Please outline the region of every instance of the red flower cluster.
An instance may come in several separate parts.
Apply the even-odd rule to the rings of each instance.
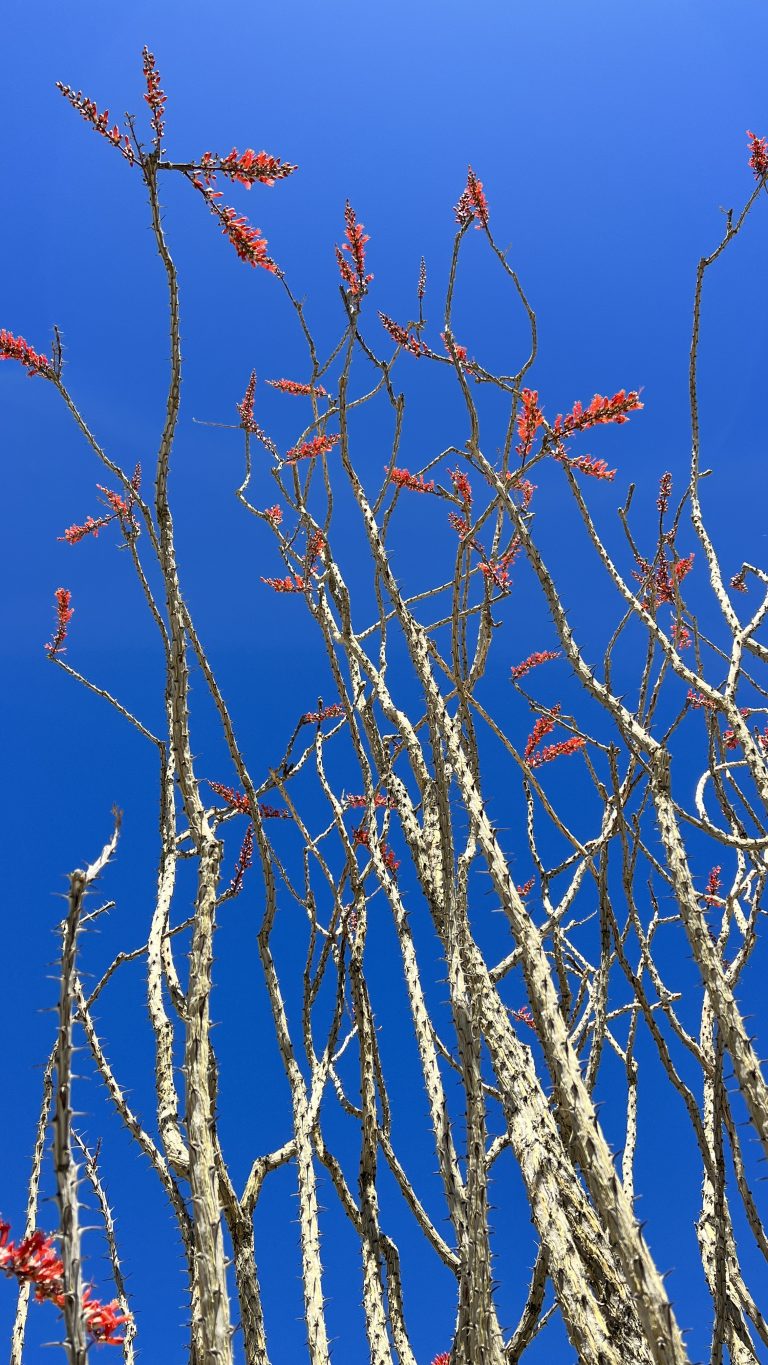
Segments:
[[[67,635],[68,625],[74,614],[74,610],[71,606],[71,591],[64,588],[58,588],[55,593],[57,623],[55,632],[51,641],[45,646],[49,658],[54,658],[61,650]]]
[[[304,458],[315,458],[330,451],[340,440],[340,435],[319,435],[306,442],[288,450],[285,461],[292,464]]]
[[[266,381],[270,386],[282,392],[294,395],[310,395],[314,394],[320,398],[328,397],[327,391],[320,385],[305,384],[285,379]]]
[[[659,494],[657,501],[657,508],[662,515],[665,515],[668,509],[672,488],[672,476],[670,472],[666,472],[662,476],[660,481]]]
[[[690,688],[687,695],[687,702],[692,709],[703,709],[712,712],[716,709],[715,703],[710,699],[704,695]]]
[[[531,877],[525,884],[517,886],[518,894],[524,899],[531,892],[535,885],[536,877]]]
[[[396,809],[397,802],[393,798],[381,793],[376,793],[373,798],[373,804],[375,808],[379,808]],[[366,808],[368,805],[368,798],[364,795],[350,795],[346,797],[345,805],[349,808]]]
[[[469,535],[470,527],[468,520],[453,512],[449,512],[448,517],[449,525],[454,529],[462,541]]]
[[[341,248],[335,247],[337,261],[342,278],[352,295],[361,295],[365,292],[367,284],[374,279],[372,274],[365,274],[365,244],[371,239],[364,233],[362,224],[357,222],[356,215],[348,200],[345,207],[345,231],[346,241]],[[344,256],[344,252],[348,252],[350,260]]]
[[[615,477],[617,470],[610,470],[604,460],[585,455],[574,458],[570,458],[563,455],[557,457],[570,468],[594,478],[612,481]]]
[[[206,784],[232,809],[245,814],[250,814],[250,808],[248,797],[243,793],[238,792],[232,788],[208,779]]]
[[[520,1022],[525,1024],[530,1028],[535,1029],[535,1021],[529,1006],[523,1006],[518,1009],[509,1011],[511,1016]]]
[[[334,703],[315,712],[304,713],[300,719],[300,724],[317,724],[327,719],[345,717],[345,712],[342,703]]]
[[[207,784],[231,809],[243,814],[250,814],[250,807],[247,795],[232,788],[208,779]],[[266,819],[275,818],[286,819],[290,818],[288,811],[259,803],[259,812],[262,818]]]
[[[288,575],[283,578],[276,578],[262,577],[260,580],[268,586],[272,587],[274,591],[281,593],[302,593],[306,591],[309,586],[303,577],[296,575]]]
[[[521,479],[519,474],[508,472],[506,477],[513,489],[521,494],[523,508],[527,509],[531,502],[537,486],[527,479]]]
[[[117,126],[109,127],[109,114],[107,109],[99,114],[96,104],[79,91],[75,92],[72,88],[61,82],[56,82],[56,86],[73,107],[96,131],[113,145],[119,149],[131,166],[135,163],[135,156],[128,135],[121,135]]]
[[[736,735],[733,729],[728,728],[724,730],[722,737],[724,746],[728,750],[734,750],[739,747],[741,742]],[[740,713],[742,717],[746,719],[751,713],[748,708],[740,708]]]
[[[517,447],[518,453],[523,459],[530,453],[537,431],[543,424],[543,413],[538,404],[538,391],[525,388],[520,394],[521,408],[516,420],[516,424],[520,442]]]
[[[486,581],[494,583],[501,589],[506,589],[510,584],[509,568],[518,554],[521,547],[518,541],[514,541],[511,547],[505,554],[494,560],[487,560],[479,565],[481,573],[486,577]]]
[[[460,225],[464,226],[474,219],[476,228],[487,228],[489,219],[489,210],[482,183],[478,180],[470,166],[468,170],[467,184],[455,208],[455,216]]]
[[[678,649],[684,649],[690,647],[691,643],[691,636],[689,631],[682,621],[674,620],[671,626],[671,637],[673,642]]]
[[[317,561],[325,553],[326,545],[325,537],[322,531],[316,529],[308,539],[306,555],[310,572],[314,572]]]
[[[264,509],[263,514],[270,523],[276,528],[280,526],[283,518],[283,511],[279,504],[276,504]]]
[[[241,425],[248,430],[254,421],[254,404],[256,381],[256,373],[254,369],[251,373],[244,397],[241,403],[237,404],[237,410],[240,415],[241,421]]]
[[[472,501],[472,492],[468,477],[459,467],[457,469],[449,471],[452,482],[457,493],[465,505],[471,505]]]
[[[424,480],[422,476],[411,474],[407,469],[393,468],[390,474],[389,481],[397,487],[420,493],[433,493],[435,486],[434,480]]]
[[[391,874],[395,876],[400,864],[393,852],[383,839],[378,846],[383,860],[386,867]],[[353,831],[353,842],[355,846],[370,848],[370,834],[365,826],[361,826]]]
[[[0,1271],[32,1286],[38,1301],[50,1301],[60,1308],[64,1306],[64,1265],[55,1248],[53,1238],[37,1230],[16,1244],[8,1241],[9,1224],[0,1220]],[[116,1335],[117,1328],[131,1320],[129,1315],[120,1313],[120,1306],[116,1300],[106,1305],[92,1298],[92,1292],[88,1287],[83,1294],[82,1309],[86,1327],[94,1342],[115,1345],[122,1344],[123,1338]]]
[[[567,740],[556,743],[534,753],[529,760],[530,767],[535,768],[556,758],[574,753],[585,746],[587,740],[578,736],[573,736]]]
[[[236,896],[241,891],[245,873],[252,863],[254,832],[253,827],[250,823],[246,830],[242,845],[237,860],[234,873],[228,889],[231,896]]]
[[[44,355],[38,354],[24,338],[15,336],[4,329],[0,329],[0,360],[10,359],[19,361],[28,371],[30,375],[40,374],[47,378],[53,378],[53,371],[49,359]]]
[[[97,539],[100,530],[118,519],[125,536],[137,535],[139,528],[133,513],[133,496],[126,500],[121,494],[97,484],[98,491],[102,493],[106,504],[111,509],[108,515],[95,519],[89,515],[83,524],[75,524],[67,528],[60,539],[74,546],[91,533]],[[141,466],[137,464],[131,483],[134,493],[138,492],[141,475]]]
[[[249,189],[257,182],[272,187],[277,180],[285,178],[294,172],[298,167],[262,151],[256,154],[251,148],[240,154],[234,149],[226,158],[214,159],[210,153],[206,153],[202,165],[209,166]]]
[[[426,265],[424,256],[421,259],[417,291],[417,295],[419,302],[423,301],[425,295],[427,278]]]
[[[258,228],[253,228],[244,216],[238,216],[235,209],[231,207],[220,209],[216,205],[215,210],[220,218],[223,233],[228,237],[240,259],[254,267],[260,266],[275,274],[277,270],[275,263],[267,254],[267,242]]]
[[[706,890],[702,898],[706,904],[711,905],[718,904],[720,899],[721,875],[722,870],[721,866],[714,866],[710,872],[708,878]]]
[[[470,372],[476,371],[477,367],[475,361],[468,359],[468,355],[467,348],[459,344],[451,337],[449,342],[449,334],[442,331],[441,336],[445,349],[451,357]]]
[[[431,1365],[450,1365],[450,1352],[440,1352],[431,1363]]]
[[[556,418],[553,429],[556,435],[563,438],[601,424],[615,423],[620,424],[629,420],[627,414],[643,407],[638,392],[621,390],[611,398],[595,395],[586,410],[577,400],[571,412],[564,417],[560,415]]]
[[[739,573],[733,576],[730,582],[730,585],[733,590],[740,592],[747,592],[748,590],[746,583],[746,571],[743,567],[739,572]]]
[[[561,709],[560,703],[553,707],[550,715],[542,715],[537,718],[532,731],[526,743],[524,758],[526,762],[530,762],[533,753],[537,746],[554,728]]]
[[[761,180],[768,175],[768,139],[758,137],[748,129],[747,136],[750,142],[750,151],[749,164],[757,180]]]
[[[657,606],[675,602],[675,589],[693,568],[694,552],[671,564],[666,559],[662,559],[655,569],[645,560],[638,560],[639,570],[633,572],[633,577],[645,586],[645,604],[652,610]]]
[[[166,102],[166,97],[160,86],[160,77],[155,65],[155,57],[145,45],[143,49],[143,69],[148,93],[143,97],[149,106],[151,114],[151,122],[155,137],[156,144],[159,148],[164,132],[164,106]]]
[[[427,349],[425,343],[398,324],[386,314],[379,310],[379,316],[383,326],[395,343],[412,354],[418,357],[426,353]]]
[[[532,654],[511,669],[511,680],[517,681],[534,668],[543,663],[560,657],[560,651],[539,651]]]

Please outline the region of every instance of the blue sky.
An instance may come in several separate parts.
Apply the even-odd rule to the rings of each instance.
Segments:
[[[645,411],[593,449],[620,470],[616,485],[593,492],[612,511],[630,480],[645,488],[649,507],[665,468],[682,484],[689,456],[687,361],[695,264],[722,236],[724,208],[740,208],[752,190],[745,130],[768,133],[764,72],[768,15],[759,2],[489,3],[356,4],[135,3],[121,8],[43,0],[30,12],[18,6],[2,18],[3,148],[9,191],[1,223],[0,324],[46,352],[54,323],[63,329],[70,386],[95,432],[125,466],[150,462],[165,403],[165,298],[140,179],[63,102],[54,81],[81,88],[114,118],[142,108],[141,46],[154,50],[168,98],[166,146],[177,160],[251,145],[299,164],[298,174],[273,189],[233,190],[230,200],[262,229],[324,345],[342,328],[333,245],[341,239],[347,197],[370,234],[368,259],[375,276],[369,305],[403,321],[413,313],[420,256],[425,255],[436,322],[453,238],[453,209],[471,163],[488,193],[494,231],[520,275],[539,320],[540,354],[532,378],[550,417],[594,393],[641,387]],[[73,549],[59,540],[66,526],[98,513],[95,484],[103,478],[52,390],[7,363],[0,367],[0,439],[5,453],[3,799],[8,901],[1,932],[7,1038],[2,1060],[5,1107],[0,1208],[20,1224],[42,1064],[52,1036],[53,970],[65,872],[97,854],[115,801],[127,812],[121,855],[104,893],[118,898],[116,914],[86,949],[93,972],[117,949],[140,943],[154,888],[155,753],[115,715],[46,663],[54,588],[70,586],[76,611],[68,660],[159,727],[162,722],[161,658],[131,585],[130,566],[108,534]],[[264,378],[298,374],[304,363],[294,324],[275,281],[240,264],[188,185],[164,182],[167,234],[181,274],[185,388],[172,482],[185,590],[239,721],[255,774],[273,759],[272,735],[286,736],[328,682],[297,603],[271,597],[258,578],[283,571],[265,532],[244,526],[231,494],[241,475],[239,437],[199,423],[232,421],[252,367]],[[765,205],[758,205],[739,242],[708,279],[701,369],[704,464],[717,470],[705,491],[724,559],[765,559],[763,391],[768,333]],[[146,1358],[184,1359],[179,1259],[148,1175],[116,1127],[104,1118],[107,1179],[119,1214]],[[491,369],[515,369],[525,342],[518,311],[473,239],[457,304],[456,336]],[[300,1305],[290,1176],[279,1175],[260,1215],[276,1365],[297,1359]],[[664,1267],[675,1264],[674,1297],[696,1359],[706,1349],[705,1304],[692,1233],[697,1197],[669,1180],[650,1241]],[[239,1036],[267,1021],[231,925],[222,932],[222,1050],[232,1056]],[[339,1365],[361,1358],[349,1325],[360,1311],[353,1246],[336,1223],[324,1251],[336,1297],[330,1310]],[[104,1009],[112,1059],[149,1111],[145,1074],[131,1069],[144,1016],[138,972]],[[269,1101],[231,1082],[227,1135],[236,1168],[283,1131]],[[453,1309],[447,1282],[424,1271],[424,1301],[412,1308],[419,1365],[448,1344]],[[457,416],[426,384],[399,462],[417,467]],[[510,1272],[522,1243],[530,1265],[534,1245],[520,1191],[509,1172],[498,1260]],[[398,572],[416,576],[430,568],[418,509],[406,506]],[[260,385],[258,414],[281,445],[293,442],[296,412]],[[661,1132],[646,1129],[640,1165],[661,1172],[678,1136],[673,1106]],[[508,664],[545,644],[515,615],[495,686],[506,686]],[[209,775],[232,780],[204,706],[198,732]],[[602,609],[601,585],[586,575],[572,605],[585,630]],[[92,1138],[101,1133],[103,1102],[92,1079],[81,1101]],[[564,549],[559,493],[554,491],[543,543]],[[408,1150],[415,1170],[428,1183],[434,1157],[422,1137]],[[424,1118],[416,1075],[403,1063],[401,1095]],[[0,1297],[0,1334],[12,1314],[10,1290]],[[372,470],[387,454],[368,433]],[[31,1341],[45,1340],[51,1324],[36,1321]],[[383,1043],[397,1065],[397,1029]]]

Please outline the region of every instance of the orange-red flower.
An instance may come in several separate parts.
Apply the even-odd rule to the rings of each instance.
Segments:
[[[319,435],[287,451],[286,462],[292,464],[302,459],[309,458],[315,458],[330,451],[340,440],[340,435]]]
[[[64,588],[58,588],[55,593],[56,613],[56,629],[50,642],[45,646],[49,658],[54,658],[61,650],[67,635],[68,625],[74,614],[74,610],[71,606],[71,591]]]
[[[335,247],[337,261],[342,278],[352,295],[361,295],[365,292],[367,284],[374,279],[372,274],[365,274],[365,244],[370,240],[369,235],[364,233],[363,224],[357,222],[356,215],[348,200],[345,207],[345,233],[346,241],[341,248]],[[343,253],[348,252],[349,260]]]
[[[749,164],[757,180],[761,180],[768,175],[768,139],[758,137],[748,129],[747,134],[750,144],[750,151]]]
[[[628,413],[643,408],[637,391],[620,390],[611,398],[595,395],[586,409],[578,400],[567,416],[558,415],[553,426],[554,433],[562,439],[600,424],[614,423],[621,424],[629,420]]]
[[[467,184],[455,208],[455,216],[461,227],[475,219],[475,226],[479,229],[488,226],[489,212],[487,201],[482,184],[475,175],[470,165],[468,171]]]
[[[286,379],[270,380],[266,381],[270,386],[282,392],[289,394],[310,396],[314,394],[319,398],[328,396],[327,392],[323,386],[318,384],[306,384]]]
[[[53,378],[53,369],[47,356],[37,353],[29,343],[22,337],[17,337],[4,329],[0,329],[0,360],[10,359],[19,361],[28,371],[31,377],[38,374],[48,378]]]
[[[420,493],[433,493],[435,486],[434,480],[427,481],[420,475],[411,474],[407,469],[393,468],[390,473],[389,481],[399,488],[406,489]]]

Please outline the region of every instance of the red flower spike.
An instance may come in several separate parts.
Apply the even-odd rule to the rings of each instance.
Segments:
[[[703,709],[712,712],[716,709],[715,703],[710,699],[704,695],[690,688],[687,695],[687,702],[692,709]]]
[[[452,482],[457,493],[465,505],[471,505],[472,501],[472,492],[468,477],[460,468],[449,471]]]
[[[478,180],[470,166],[468,170],[467,184],[455,208],[456,219],[462,227],[475,220],[476,229],[487,228],[489,219],[489,210],[482,183]]]
[[[525,761],[530,761],[533,751],[540,742],[544,738],[554,729],[561,707],[558,703],[553,708],[550,716],[539,716],[527,741],[524,753]]]
[[[309,724],[318,724],[327,719],[340,718],[345,716],[344,706],[340,703],[334,703],[315,712],[310,712],[304,713],[300,719],[300,725]]]
[[[228,207],[221,210],[222,230],[232,244],[239,258],[254,267],[260,266],[276,274],[276,265],[267,254],[267,242],[258,228],[253,228],[244,216],[238,216],[234,208]]]
[[[320,435],[289,450],[286,455],[286,463],[293,464],[304,458],[315,458],[330,451],[340,440],[340,435]]]
[[[611,398],[595,395],[586,410],[577,400],[571,412],[564,417],[560,415],[556,418],[553,429],[557,436],[565,438],[598,425],[611,423],[622,424],[629,420],[627,413],[644,408],[637,391],[620,390]]]
[[[543,423],[543,413],[538,404],[538,391],[525,388],[520,394],[521,408],[516,420],[516,424],[520,442],[517,447],[518,453],[523,459],[530,453],[536,434]]]
[[[441,1352],[435,1357],[431,1363],[431,1365],[450,1365],[450,1352]]]
[[[393,852],[383,839],[378,846],[385,865],[394,877],[400,865]],[[368,829],[363,825],[353,831],[353,845],[370,848],[370,835]]]
[[[710,905],[715,905],[720,903],[720,898],[721,874],[722,870],[721,866],[716,866],[711,869],[709,875],[706,890],[702,898],[705,904]]]
[[[310,585],[299,575],[287,576],[283,578],[274,578],[262,577],[261,581],[275,591],[281,593],[304,593]]]
[[[109,114],[107,110],[100,114],[95,103],[79,91],[75,92],[72,88],[61,82],[56,82],[56,86],[77,112],[102,136],[114,146],[118,148],[131,166],[136,162],[133,148],[127,135],[121,135],[117,126],[109,128]]]
[[[239,793],[234,789],[208,779],[207,785],[232,809],[241,813],[250,814],[250,807],[247,796],[243,793]]]
[[[691,637],[690,633],[685,625],[682,621],[673,621],[671,628],[671,637],[673,642],[678,650],[690,647],[691,643]]]
[[[529,760],[530,768],[536,768],[560,756],[572,754],[585,746],[587,740],[578,736],[574,736],[566,740],[548,746],[534,754]]]
[[[768,174],[768,139],[758,137],[748,129],[747,136],[750,142],[750,150],[749,165],[757,180],[763,180]]]
[[[389,481],[399,488],[406,489],[420,493],[433,493],[435,486],[434,480],[427,481],[420,475],[413,475],[406,469],[393,468],[390,473]]]
[[[570,458],[563,455],[556,456],[570,468],[594,478],[611,481],[615,478],[616,470],[610,470],[604,460],[588,456],[582,456],[575,458]]]
[[[55,593],[57,623],[55,632],[50,642],[45,646],[49,658],[54,658],[61,650],[67,637],[68,626],[74,614],[74,610],[71,606],[71,591],[63,588],[58,588]]]
[[[469,523],[466,518],[461,517],[456,513],[450,512],[448,516],[449,525],[456,531],[462,541],[468,536],[470,529]]]
[[[328,394],[324,387],[320,385],[305,384],[285,379],[266,381],[270,386],[282,392],[293,395],[301,395],[310,396],[313,394],[320,398],[327,398]]]
[[[64,1302],[64,1264],[55,1249],[54,1238],[36,1230],[16,1244],[8,1241],[9,1224],[0,1221],[0,1271],[33,1287],[37,1301],[49,1301],[61,1308]],[[92,1297],[92,1292],[89,1288],[83,1292],[82,1309],[87,1331],[95,1343],[120,1344],[124,1338],[114,1335],[118,1327],[132,1320],[130,1315],[121,1313],[119,1302],[104,1304]]]
[[[749,592],[746,582],[746,569],[742,568],[730,581],[730,585],[732,589],[741,593]]]
[[[373,806],[376,808],[397,809],[397,804],[394,799],[381,793],[375,793],[373,799]],[[350,809],[366,808],[369,804],[368,799],[364,794],[360,795],[351,795],[346,797],[345,805]]]
[[[242,426],[246,428],[250,427],[254,420],[254,405],[256,381],[256,373],[254,369],[251,373],[245,393],[241,403],[237,404],[237,410],[240,416]]]
[[[254,834],[253,827],[250,823],[246,831],[236,864],[234,873],[228,889],[230,895],[235,896],[239,894],[242,888],[245,873],[252,863]]]
[[[30,344],[26,342],[24,338],[15,336],[4,329],[0,329],[0,360],[17,360],[26,368],[31,377],[38,374],[48,378],[54,378],[51,363],[47,356],[37,353]]]
[[[427,278],[425,258],[421,258],[420,268],[417,291],[417,295],[419,302],[423,301],[425,295]]]
[[[657,500],[657,508],[662,515],[665,515],[668,509],[672,488],[672,476],[670,472],[666,472],[662,476],[660,481],[659,496]]]
[[[534,668],[543,663],[560,657],[560,651],[540,651],[532,654],[511,669],[511,680],[517,681]]]
[[[379,317],[385,329],[393,341],[403,349],[418,357],[426,353],[427,348],[425,344],[381,311]]]
[[[64,535],[58,539],[74,546],[91,533],[97,539],[99,531],[112,522],[113,517],[102,517],[96,520],[89,516],[82,525],[73,525],[65,529]]]
[[[535,1022],[531,1011],[528,1006],[524,1006],[516,1010],[510,1010],[510,1015],[520,1022],[525,1024],[530,1028],[535,1029]]]
[[[265,509],[262,514],[271,524],[275,528],[279,527],[283,518],[283,511],[279,504],[274,505]]]
[[[441,336],[445,349],[451,357],[470,372],[476,371],[477,367],[475,361],[468,359],[468,353],[466,347],[459,344],[451,337],[449,342],[449,334],[442,331]]]
[[[518,893],[523,899],[528,896],[535,886],[536,877],[531,877],[526,883],[516,887]]]
[[[284,179],[295,171],[298,167],[262,151],[256,154],[251,148],[240,154],[234,148],[228,157],[217,159],[207,153],[206,173],[211,174],[208,168],[212,163],[214,168],[232,180],[243,185],[248,189],[257,182],[269,187],[273,186],[277,180]]]
[[[335,247],[337,261],[342,278],[352,295],[359,296],[366,292],[366,287],[375,277],[371,274],[365,274],[365,245],[370,239],[363,229],[363,224],[357,222],[355,213],[348,200],[345,207],[345,233],[346,241],[341,248]],[[349,259],[342,254],[348,252]]]
[[[160,86],[160,77],[155,65],[155,58],[145,45],[143,49],[143,69],[148,93],[143,97],[149,106],[151,113],[151,122],[155,137],[155,142],[158,149],[164,133],[164,106],[166,102],[166,97]]]

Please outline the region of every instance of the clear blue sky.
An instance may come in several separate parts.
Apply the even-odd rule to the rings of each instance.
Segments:
[[[741,206],[753,188],[744,130],[768,133],[765,69],[768,15],[762,2],[498,0],[263,5],[139,0],[124,6],[41,3],[5,12],[0,29],[6,202],[1,221],[0,324],[47,352],[54,323],[64,331],[69,382],[94,430],[123,464],[149,467],[164,405],[165,323],[163,289],[140,179],[78,119],[54,88],[57,78],[83,90],[114,117],[142,109],[141,46],[154,50],[168,98],[166,147],[175,159],[254,146],[299,164],[299,173],[273,190],[233,191],[230,199],[262,229],[323,341],[341,327],[333,250],[348,197],[370,234],[371,308],[409,318],[422,253],[439,299],[468,161],[487,188],[497,240],[506,245],[538,315],[541,349],[533,379],[550,416],[595,393],[642,387],[645,411],[594,451],[621,469],[612,508],[630,480],[653,487],[664,468],[684,480],[689,451],[686,373],[695,262],[721,238],[724,208]],[[20,1224],[43,1062],[53,1035],[51,968],[65,872],[97,854],[115,801],[127,812],[119,866],[104,891],[119,898],[114,918],[87,946],[93,972],[119,947],[138,946],[148,921],[155,857],[155,754],[108,709],[46,663],[54,588],[70,586],[76,609],[68,660],[161,726],[160,657],[130,581],[130,566],[108,535],[73,549],[56,538],[98,508],[94,485],[103,478],[51,389],[7,363],[0,367],[0,439],[4,453],[3,796],[7,904],[0,931],[5,1020],[0,1210]],[[165,183],[166,229],[183,280],[182,331],[187,369],[173,483],[185,587],[240,723],[255,775],[274,758],[271,735],[284,736],[327,684],[299,618],[258,584],[259,575],[282,572],[266,536],[243,528],[232,498],[242,458],[238,438],[192,421],[231,421],[252,367],[265,379],[303,368],[295,330],[274,281],[241,265],[187,185]],[[708,283],[703,369],[704,463],[718,469],[709,494],[724,555],[765,560],[766,211],[759,205],[738,246]],[[80,1103],[91,1138],[105,1134],[105,1165],[139,1313],[145,1360],[183,1360],[180,1259],[149,1175],[109,1119],[95,1081],[85,1081]],[[260,1216],[275,1365],[298,1359],[300,1298],[290,1177],[277,1177]],[[471,263],[458,305],[457,336],[491,369],[515,367],[521,336],[517,313],[471,243]],[[692,1227],[697,1201],[669,1187],[650,1241],[664,1267],[675,1265],[673,1293],[695,1359],[706,1351],[705,1304]],[[113,994],[126,1022],[105,1006],[111,1056],[145,1113],[152,1103],[134,1053],[149,1057],[138,972]],[[245,1095],[226,1090],[235,1118],[223,1122],[236,1170],[283,1131],[245,1081]],[[354,1251],[342,1232],[325,1240],[325,1263],[349,1269],[349,1288],[330,1307],[337,1365],[362,1359],[346,1322],[360,1323]],[[423,1302],[412,1306],[419,1365],[448,1345],[453,1312],[448,1283],[425,1272]],[[236,1045],[229,996],[247,988],[255,965],[238,963],[234,934],[221,950],[226,998],[216,1003],[225,1053]],[[519,1241],[534,1255],[527,1213],[512,1180],[499,1237],[501,1266],[512,1267]],[[262,417],[280,444],[291,444],[293,415],[278,396],[263,399]],[[664,1133],[648,1133],[640,1164],[661,1169],[676,1135],[673,1109]],[[434,435],[424,406],[401,461],[415,466]],[[500,668],[540,646],[521,623]],[[411,1152],[414,1169],[428,1181],[434,1160],[423,1139]],[[210,775],[232,780],[211,733]],[[426,1108],[410,1076],[402,1087],[421,1123]],[[258,1041],[261,1001],[238,1022]],[[11,1321],[12,1292],[0,1292],[0,1337]],[[52,1324],[37,1310],[30,1342],[45,1341]],[[404,548],[402,570],[419,564]]]

